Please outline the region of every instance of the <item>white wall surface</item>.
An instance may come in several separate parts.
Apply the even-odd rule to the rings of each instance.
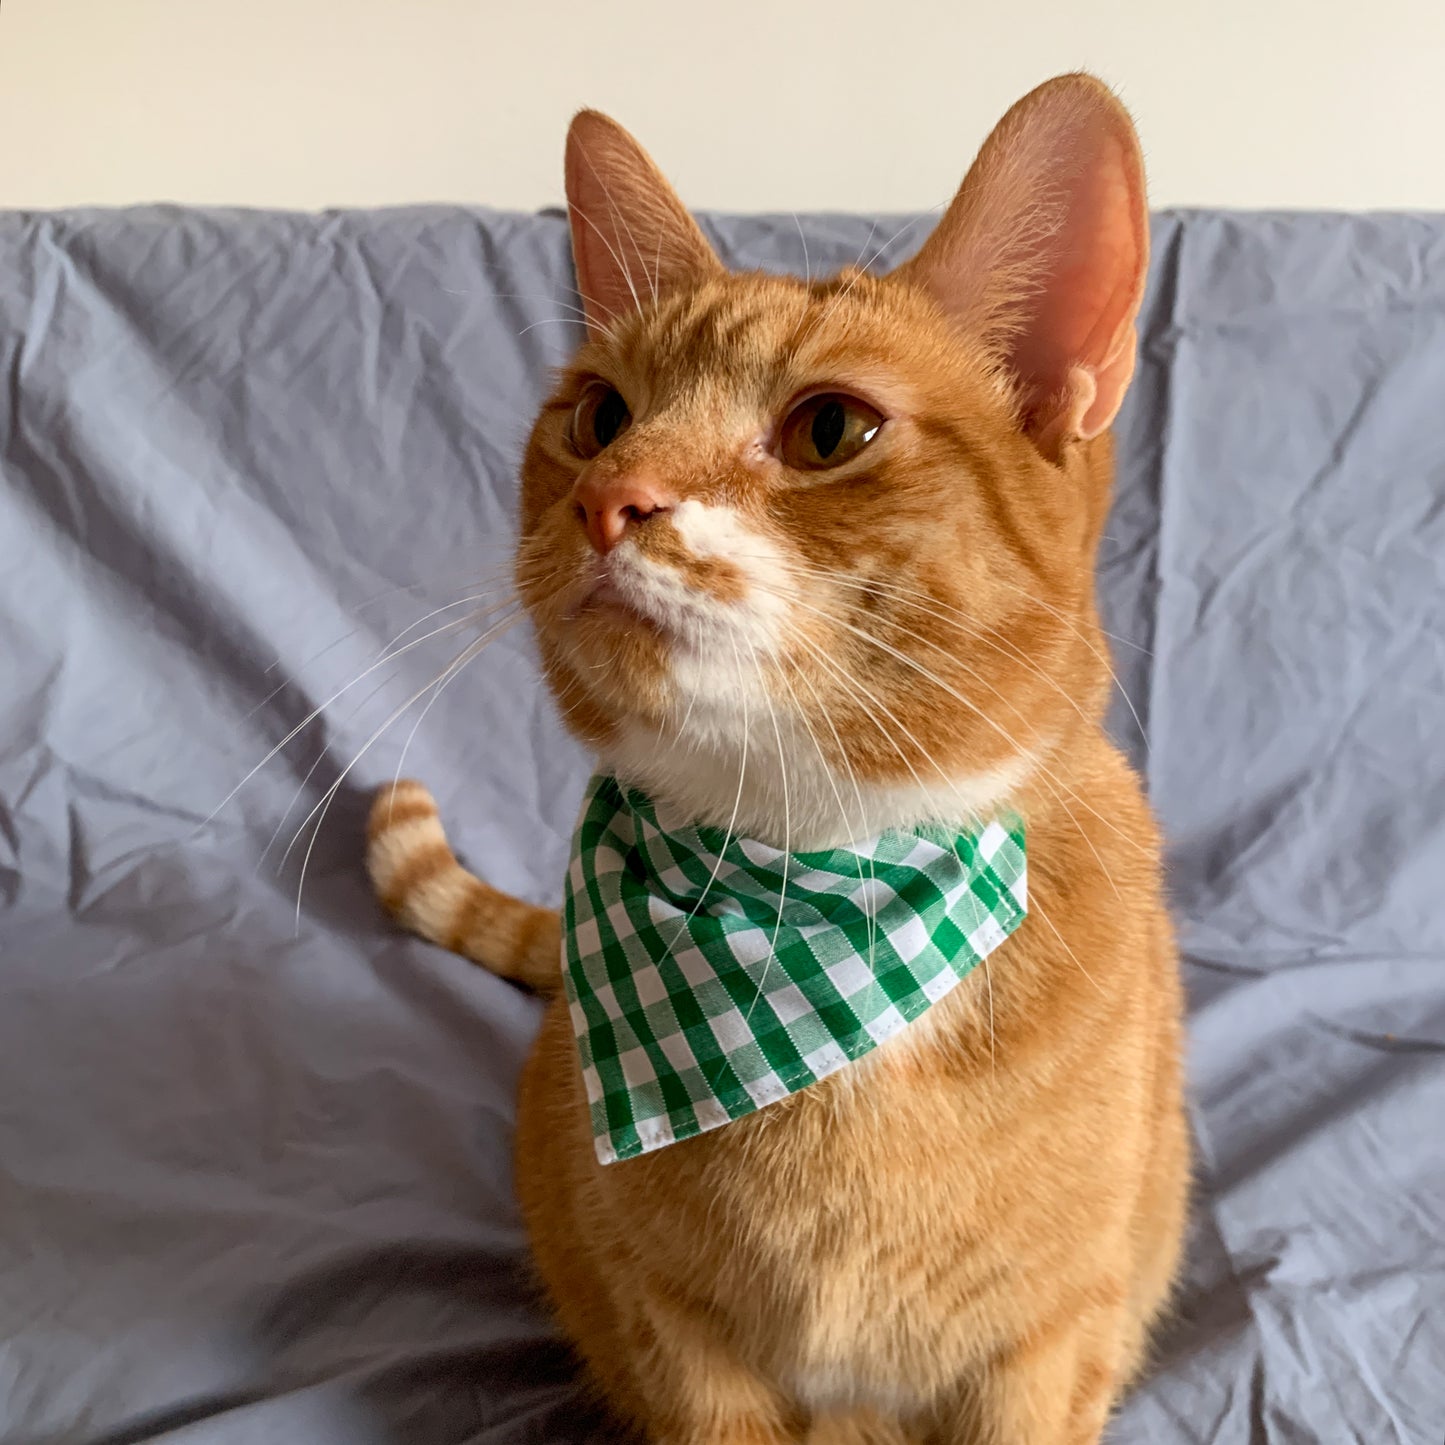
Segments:
[[[1445,0],[830,0],[215,0],[0,0],[0,207],[36,207],[159,200],[296,207],[455,200],[529,209],[559,201],[561,140],[569,114],[586,103],[609,110],[639,135],[693,206],[726,209],[924,209],[946,200],[987,128],[1015,97],[1052,73],[1092,68],[1120,89],[1143,131],[1155,205],[1445,209]]]

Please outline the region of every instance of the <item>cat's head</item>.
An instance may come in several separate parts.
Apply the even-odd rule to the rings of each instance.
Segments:
[[[856,269],[822,281],[727,271],[658,170],[625,131],[597,112],[578,115],[568,137],[566,168],[573,246],[589,335],[540,413],[525,457],[518,578],[565,721],[613,770],[686,815],[780,843],[811,847],[930,816],[958,819],[996,804],[1100,713],[1107,674],[1093,609],[1093,554],[1108,495],[1107,437],[1132,370],[1148,238],[1141,155],[1129,116],[1102,83],[1078,74],[1050,81],[1019,102],[995,129],[938,226],[914,258],[881,278]]]

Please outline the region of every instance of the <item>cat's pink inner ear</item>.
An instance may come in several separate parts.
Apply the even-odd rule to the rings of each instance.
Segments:
[[[625,129],[598,111],[581,111],[572,121],[566,143],[565,178],[573,252],[579,287],[590,330],[597,335],[628,314],[656,302],[671,289],[690,284],[722,269],[715,252],[655,164]]]
[[[1052,453],[1068,439],[1092,437],[1107,428],[1121,405],[1134,366],[1136,317],[1143,295],[1148,263],[1148,219],[1142,160],[1131,119],[1106,86],[1089,76],[1071,74],[1046,83],[1016,104],[991,135],[936,231],[900,273],[929,290],[963,328],[996,350],[1015,379],[1022,422],[1044,450]]]

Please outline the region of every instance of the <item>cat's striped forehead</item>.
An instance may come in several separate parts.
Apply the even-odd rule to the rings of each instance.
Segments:
[[[857,322],[873,308],[877,280],[848,273],[812,284],[790,277],[760,275],[728,276],[680,293],[670,295],[630,316],[599,343],[609,360],[629,371],[642,371],[659,383],[683,383],[709,374],[737,383],[773,381],[780,375],[826,362],[846,333],[856,342],[867,342],[866,334],[859,337]]]

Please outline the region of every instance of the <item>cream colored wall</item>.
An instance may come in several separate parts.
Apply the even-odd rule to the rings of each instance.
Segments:
[[[692,205],[728,209],[922,209],[945,200],[986,129],[1015,96],[1057,70],[1092,67],[1121,89],[1144,134],[1155,203],[1254,207],[1445,208],[1445,4],[1440,0],[1027,0],[833,0],[827,4],[764,0],[315,0],[0,0],[0,207],[35,207],[158,200],[303,207],[445,200],[531,208],[559,200],[561,140],[569,113],[586,103],[612,111],[649,146]]]

